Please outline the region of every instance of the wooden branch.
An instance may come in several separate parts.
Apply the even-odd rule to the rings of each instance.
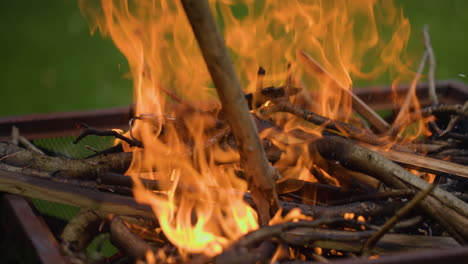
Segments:
[[[424,39],[426,50],[428,54],[429,62],[428,80],[429,82],[429,96],[432,102],[432,105],[438,105],[438,98],[436,93],[435,80],[435,76],[436,62],[434,52],[431,43],[429,32],[429,25],[424,25],[423,31]]]
[[[461,115],[452,115],[450,120],[446,127],[439,135],[439,136],[443,136],[447,134],[448,133],[450,133],[455,126],[459,119],[460,119]],[[463,105],[461,109],[462,113],[462,115],[466,115],[468,112],[468,101],[466,101]]]
[[[298,228],[317,228],[321,226],[326,225],[342,223],[349,223],[354,222],[349,220],[344,220],[341,216],[340,218],[320,219],[309,221],[302,220],[297,222],[287,222],[269,226],[265,226],[251,232],[247,234],[234,243],[231,247],[251,247],[263,241],[271,238],[280,236],[284,232]]]
[[[384,157],[376,153],[354,144],[344,139],[336,137],[325,137],[309,145],[311,152],[318,151],[323,157],[340,162],[342,166],[363,172],[380,180],[386,184],[395,188],[400,189],[415,188],[421,190],[427,189],[430,185],[425,181],[417,177]],[[463,244],[468,240],[468,231],[465,226],[468,226],[468,205],[451,194],[439,188],[435,188],[429,197],[421,203],[421,208],[433,217],[458,241]]]
[[[86,253],[86,248],[89,244],[99,232],[99,227],[106,217],[104,214],[93,211],[81,211],[80,213],[68,222],[61,234],[61,245],[62,249],[66,254],[72,263],[87,263],[91,262]]]
[[[112,243],[118,248],[122,250],[127,254],[133,257],[133,258],[142,260],[146,259],[146,253],[151,252],[156,255],[157,250],[140,238],[129,229],[122,219],[118,216],[114,216],[111,221],[110,226],[110,238]]]
[[[356,221],[349,220],[345,220],[342,218],[335,218],[331,219],[319,219],[312,221],[287,222],[269,226],[264,226],[247,234],[234,243],[220,254],[214,258],[214,263],[258,263],[259,260],[264,260],[265,256],[255,254],[255,252],[250,252],[249,249],[254,248],[265,243],[275,238],[281,239],[286,232],[304,229],[313,230],[313,233],[305,234],[305,232],[301,232],[301,235],[310,235],[309,240],[313,240],[315,238],[337,239],[342,238],[346,240],[362,239],[356,232],[346,232],[355,234],[345,234],[341,232],[334,232],[330,230],[319,229],[321,226],[335,224],[342,224],[346,225],[353,224],[359,225]],[[285,237],[288,240],[299,239],[293,236]],[[365,237],[370,236],[369,232],[363,236]]]
[[[390,149],[386,150],[380,149],[370,145],[364,145],[365,147],[370,149],[375,152],[376,152],[390,160],[395,162],[406,168],[416,169],[420,171],[431,173],[439,174],[441,173],[454,175],[466,178],[468,178],[468,167],[462,165],[447,161],[410,153],[393,150]]]
[[[301,246],[307,245],[314,241],[318,240],[337,241],[361,241],[370,237],[374,231],[350,231],[334,230],[329,228],[325,229],[315,228],[298,228],[285,232],[279,235],[281,240],[285,241],[288,245],[292,245]]]
[[[144,148],[142,142],[136,139],[131,139],[124,136],[116,131],[112,130],[101,130],[91,127],[86,124],[82,123],[84,124],[80,124],[86,129],[73,141],[73,144],[78,144],[81,140],[90,135],[101,136],[111,136],[115,138],[119,139],[127,143],[132,147],[135,146],[140,148]]]
[[[119,195],[94,191],[77,186],[73,186],[70,184],[60,183],[12,172],[8,172],[0,170],[0,191],[53,202],[75,206],[84,209],[95,210],[110,213],[123,215],[144,217],[154,219],[154,215],[149,206],[136,203],[133,198]]]
[[[390,128],[390,125],[371,108],[363,101],[342,84],[327,71],[316,61],[309,55],[305,51],[301,51],[299,54],[301,59],[303,60],[308,69],[313,73],[318,76],[325,77],[328,79],[349,96],[351,96],[353,105],[356,111],[369,121],[378,131],[382,133],[386,131]]]
[[[370,252],[372,254],[386,254],[404,251],[414,251],[439,248],[449,249],[461,246],[451,237],[442,237],[398,234],[385,234],[382,238]],[[334,249],[339,251],[356,252],[356,253],[360,251],[362,246],[362,242],[354,242],[350,241],[346,242],[321,240],[318,240],[310,244],[311,247],[320,247],[326,249]]]
[[[279,112],[286,112],[292,114],[301,118],[318,126],[323,126],[329,129],[339,131],[343,133],[347,137],[354,139],[374,145],[382,145],[387,143],[379,137],[365,130],[356,127],[341,121],[332,120],[328,118],[309,111],[303,109],[286,101],[282,101],[267,107],[262,114],[268,115],[272,113]]]
[[[355,202],[347,204],[330,206],[314,206],[303,204],[281,201],[281,205],[283,209],[287,212],[295,208],[299,208],[304,215],[313,217],[314,219],[343,217],[345,213],[353,213],[357,216],[361,215],[365,217],[374,216],[390,216],[394,215],[396,211],[403,205],[399,202],[385,203],[380,203],[368,201],[360,202]]]
[[[402,190],[398,190],[380,191],[376,191],[376,192],[363,195],[359,195],[349,196],[348,198],[341,200],[335,200],[330,202],[331,205],[336,205],[355,202],[358,201],[367,201],[386,200],[389,198],[405,198],[413,196],[416,193],[415,190],[409,189],[406,189]]]
[[[364,172],[369,175],[376,177],[388,185],[392,185],[400,181],[413,187],[420,190],[424,190],[428,188],[430,184],[418,177],[417,177],[401,167],[377,153],[371,151],[365,148],[338,137],[325,137],[316,141],[312,146],[316,145],[319,153],[327,158],[336,159],[340,161],[342,165],[350,168],[354,168]],[[431,196],[435,197],[439,200],[465,217],[468,217],[468,205],[450,193],[440,188],[435,188]],[[313,146],[310,151],[314,151]],[[378,176],[375,174],[381,174]]]
[[[204,0],[182,0],[182,4],[189,20],[201,50],[207,66],[220,98],[225,116],[232,129],[239,151],[241,158],[241,163],[246,173],[248,184],[254,200],[257,206],[261,224],[266,225],[272,216],[279,208],[278,198],[274,186],[274,180],[278,178],[277,173],[268,163],[266,156],[259,138],[256,126],[249,111],[242,92],[240,82],[236,74],[223,40],[210,9],[208,1]]]
[[[124,172],[130,164],[132,157],[132,153],[125,153],[127,152],[118,153],[104,154],[91,158],[80,160],[71,159],[63,157],[52,157],[40,154],[8,143],[0,142],[0,159],[3,163],[21,168],[27,168],[36,169],[40,171],[51,173],[54,177],[58,177],[82,179],[94,179],[100,173],[109,171],[116,172]]]

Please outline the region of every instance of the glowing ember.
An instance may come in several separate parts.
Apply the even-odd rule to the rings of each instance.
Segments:
[[[135,180],[134,196],[139,202],[149,204],[153,209],[166,236],[181,252],[190,253],[218,254],[233,241],[247,232],[257,228],[256,212],[242,200],[248,185],[233,172],[240,167],[235,163],[220,166],[218,161],[238,161],[238,152],[219,147],[210,132],[218,129],[217,122],[207,111],[220,110],[215,91],[189,24],[179,1],[166,0],[114,1],[83,1],[79,4],[93,31],[99,29],[103,35],[109,35],[128,60],[134,84],[134,96],[137,116],[146,116],[134,122],[133,135],[144,143],[144,149],[126,149],[134,152],[132,165],[127,173]],[[232,52],[234,63],[246,92],[256,91],[258,67],[262,66],[268,71],[263,80],[266,86],[280,86],[288,79],[293,86],[316,91],[319,95],[310,106],[313,111],[328,117],[348,121],[352,115],[350,96],[328,79],[310,75],[306,66],[298,58],[304,50],[346,89],[351,89],[352,78],[369,79],[391,72],[396,81],[406,81],[412,77],[402,56],[410,31],[409,23],[391,1],[384,0],[320,1],[316,0],[214,1],[210,4],[217,16],[228,46]],[[300,141],[295,143],[297,147],[287,147],[278,164],[286,164],[285,175],[293,174],[300,179],[315,180],[309,172],[313,165],[312,159]],[[156,193],[145,189],[139,178],[144,177],[161,180],[163,192]],[[282,118],[286,128],[299,128],[309,131],[318,127],[308,127],[295,118]],[[281,148],[284,139],[272,140]],[[293,159],[287,154],[302,155],[301,159]],[[307,94],[303,93],[297,96],[307,101]],[[177,101],[183,101],[183,106],[175,106]],[[288,164],[288,159],[295,160],[295,164]]]

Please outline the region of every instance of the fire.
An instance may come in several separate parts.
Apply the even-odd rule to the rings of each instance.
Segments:
[[[138,202],[149,204],[157,217],[165,235],[184,253],[218,254],[233,241],[248,232],[258,228],[256,212],[244,202],[243,197],[247,190],[247,183],[236,176],[238,152],[218,146],[212,132],[219,129],[219,121],[211,114],[220,110],[216,93],[195,39],[180,2],[168,0],[112,1],[92,1],[80,0],[80,6],[93,31],[99,29],[102,34],[110,37],[128,60],[134,85],[135,115],[146,117],[134,122],[131,134],[143,142],[144,149],[133,148],[134,159],[128,173],[135,181],[134,195]],[[345,89],[351,89],[354,79],[373,79],[391,71],[395,80],[404,81],[410,76],[409,63],[403,56],[410,31],[409,22],[391,1],[363,0],[334,1],[306,0],[237,1],[227,0],[209,1],[217,18],[246,93],[256,91],[257,71],[260,65],[268,71],[264,81],[267,86],[279,86],[289,79],[292,85],[319,93],[310,110],[333,119],[349,120],[353,113],[349,94],[337,88],[336,82]],[[301,52],[305,52],[315,59],[336,81],[332,82],[319,76],[313,76],[300,59]],[[295,162],[289,170],[301,174],[296,178],[313,179],[308,173],[313,166],[311,157],[304,157]],[[139,180],[142,176],[161,181],[161,192],[148,191]],[[318,129],[308,127],[296,119],[282,118],[287,127],[299,127],[305,130]],[[291,158],[284,154],[278,164],[286,163]],[[301,155],[308,155],[306,148],[297,147]],[[219,160],[232,162],[219,166]]]

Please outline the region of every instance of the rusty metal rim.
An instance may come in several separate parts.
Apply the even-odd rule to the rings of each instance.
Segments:
[[[103,129],[110,128],[127,128],[128,122],[133,115],[133,106],[122,107],[97,110],[93,110],[44,114],[38,114],[18,116],[0,117],[0,140],[6,140],[10,137],[12,126],[17,126],[24,137],[31,139],[46,138],[64,136],[77,136],[82,129],[78,126],[82,123],[86,123],[90,126]],[[393,107],[390,99],[396,91],[397,96],[403,96],[408,89],[408,85],[401,85],[393,88],[390,86],[381,86],[355,89],[355,94],[359,96],[363,101],[376,110],[389,109]],[[468,86],[459,81],[453,80],[447,81],[440,81],[436,83],[437,93],[440,95],[442,103],[464,103],[468,98]],[[423,104],[427,104],[428,87],[427,83],[420,83],[417,87],[416,91]]]
[[[39,114],[5,117],[0,117],[0,140],[4,140],[10,137],[12,125],[19,128],[21,135],[29,139],[48,138],[53,137],[78,135],[81,130],[80,124],[85,123],[90,126],[98,128],[122,128],[127,127],[128,122],[132,116],[132,107],[120,107],[98,110],[94,110],[70,112],[65,112],[45,114]]]
[[[24,233],[26,235],[30,245],[35,253],[38,261],[42,263],[68,263],[62,255],[57,242],[48,227],[43,221],[42,219],[35,214],[26,199],[20,196],[9,194],[4,194],[2,198],[4,203],[5,208],[2,210],[8,210],[9,216],[16,218],[8,220],[16,226],[10,226],[7,228],[12,228],[19,227]],[[24,252],[25,248],[10,249],[13,250]],[[16,240],[21,239],[17,237]]]

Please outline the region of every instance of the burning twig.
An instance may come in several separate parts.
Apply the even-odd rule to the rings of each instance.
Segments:
[[[189,20],[218,93],[220,98],[225,116],[232,129],[235,138],[237,143],[242,162],[241,163],[245,170],[249,186],[258,209],[261,224],[267,224],[270,218],[279,208],[277,195],[274,186],[274,179],[278,178],[276,171],[269,165],[256,129],[255,124],[250,114],[242,92],[240,82],[235,72],[222,38],[212,14],[207,0],[182,0],[182,4]]]
[[[262,90],[264,86],[263,87],[263,83],[265,76],[266,72],[265,69],[260,66],[257,74],[256,91],[258,92]]]
[[[262,115],[263,114],[267,116],[272,113],[279,112],[286,112],[297,116],[307,121],[319,126],[324,126],[328,129],[339,131],[351,138],[374,145],[381,145],[385,143],[381,138],[364,130],[362,130],[349,124],[339,121],[332,120],[328,118],[309,111],[303,109],[286,101],[281,101],[276,104],[269,106],[262,111]]]
[[[374,151],[378,153],[386,158],[395,162],[406,168],[417,169],[417,170],[431,173],[455,175],[464,178],[468,178],[468,167],[451,162],[415,154],[403,152],[392,150],[385,150],[379,149],[373,146],[365,146]],[[456,153],[445,153],[445,157]]]
[[[90,135],[103,136],[111,136],[119,139],[127,143],[131,146],[135,146],[140,148],[144,147],[143,146],[142,142],[136,139],[131,139],[124,136],[116,131],[112,130],[100,130],[90,127],[86,124],[83,123],[82,126],[86,128],[73,142],[73,144],[77,144],[78,143],[84,138]]]
[[[327,230],[321,230],[325,233],[320,232],[318,228],[325,225],[336,224],[358,224],[357,222],[343,219],[344,218],[336,218],[332,219],[320,219],[312,221],[306,221],[304,220],[296,222],[290,222],[278,224],[270,226],[265,226],[249,233],[240,239],[219,255],[214,258],[214,263],[246,263],[245,255],[249,256],[249,263],[256,263],[255,261],[261,259],[265,259],[265,256],[253,254],[249,252],[248,248],[254,248],[263,242],[276,238],[280,238],[281,239],[285,232],[303,228],[309,229],[314,228],[315,233],[308,233],[312,236],[318,236],[330,238],[332,237],[331,233]],[[338,237],[343,238],[342,233]],[[347,233],[346,238],[350,238]],[[338,235],[334,237],[337,239]]]
[[[415,76],[411,83],[406,95],[405,99],[391,127],[386,133],[390,135],[394,135],[399,132],[399,131],[406,121],[403,117],[409,110],[411,102],[415,95],[417,84],[422,75],[422,73],[426,64],[428,56],[428,52],[426,50],[423,54],[421,61],[419,65]]]
[[[369,250],[374,247],[380,238],[386,233],[404,216],[420,203],[424,199],[426,198],[435,187],[435,185],[431,185],[430,187],[423,191],[418,193],[413,199],[409,201],[406,205],[396,212],[396,214],[392,217],[376,232],[365,242],[362,248],[361,253],[365,256],[369,255]]]
[[[452,116],[446,128],[439,136],[443,136],[448,133],[452,131],[452,130],[455,126],[456,122],[458,121],[461,116],[464,116],[468,114],[468,101],[466,101],[462,107],[461,110],[461,114],[459,115],[452,115]]]
[[[316,61],[304,51],[299,52],[299,56],[305,63],[305,64],[310,71],[316,75],[325,77],[328,79],[344,92],[350,96],[351,96],[353,105],[357,112],[367,119],[378,131],[382,133],[386,131],[390,128],[390,125],[384,120],[371,108],[358,97],[354,94],[347,88],[337,80]]]
[[[467,118],[468,112],[463,112],[463,105],[457,104],[452,105],[435,105],[423,108],[418,111],[412,112],[409,116],[409,118],[405,120],[405,126],[410,124],[421,120],[421,117],[429,117],[433,115],[442,113],[451,114],[455,116],[459,116],[462,118]],[[437,131],[438,136],[441,137],[442,132],[440,128],[438,127],[436,123],[431,121],[430,124],[436,127],[433,128]],[[399,127],[396,127],[392,130],[396,131],[400,129],[404,124],[402,122]]]
[[[432,102],[432,105],[438,105],[438,98],[436,93],[435,82],[435,76],[436,62],[434,52],[432,48],[429,32],[429,25],[425,25],[423,29],[423,33],[424,37],[425,45],[429,60],[429,69],[428,73],[429,83],[429,96]]]

